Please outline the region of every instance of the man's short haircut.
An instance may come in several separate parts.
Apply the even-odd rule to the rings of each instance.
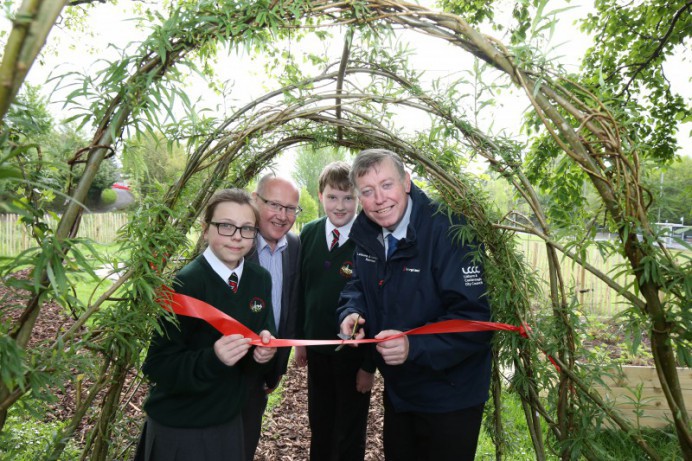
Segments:
[[[357,184],[356,179],[361,177],[368,173],[372,168],[380,164],[386,159],[390,159],[398,172],[401,180],[403,181],[406,176],[406,171],[402,159],[395,153],[386,149],[367,149],[360,152],[354,159],[350,175],[351,181],[354,186]]]
[[[247,205],[251,207],[255,220],[255,226],[259,221],[259,212],[252,199],[251,195],[246,190],[235,188],[230,188],[228,189],[223,189],[216,192],[207,203],[204,215],[204,223],[209,224],[213,217],[216,208],[220,203],[227,202],[231,202],[243,205]]]
[[[342,191],[348,191],[354,188],[350,178],[350,165],[343,161],[334,161],[324,167],[319,178],[319,191],[321,194],[328,185],[335,189]]]

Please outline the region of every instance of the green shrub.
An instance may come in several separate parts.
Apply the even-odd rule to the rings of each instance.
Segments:
[[[103,189],[100,196],[101,201],[103,205],[110,205],[116,202],[117,198],[117,192],[112,189]]]
[[[8,419],[7,423],[0,436],[0,460],[27,461],[33,461],[39,459],[44,459],[51,447],[55,437],[65,423],[38,421],[28,416],[20,417],[11,415]],[[65,460],[79,459],[80,451],[70,440],[60,459]]]
[[[532,461],[536,458],[520,399],[516,394],[505,389],[502,394],[503,419],[507,448],[504,459],[515,461]],[[476,456],[477,461],[495,461],[495,442],[490,433],[492,421],[492,397],[486,405],[483,425],[480,432]],[[558,458],[549,456],[548,459],[552,461]]]

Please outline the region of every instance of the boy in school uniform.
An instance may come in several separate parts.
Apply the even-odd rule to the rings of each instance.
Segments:
[[[252,369],[268,366],[277,348],[251,347],[250,339],[238,334],[224,336],[204,320],[183,316],[176,316],[177,323],[162,315],[160,322],[162,332],[154,333],[142,370],[153,385],[144,407],[148,417],[135,459],[150,461],[181,459],[205,461],[218,461],[244,458],[243,426],[241,409],[245,401],[245,378]],[[271,301],[271,278],[269,273],[258,265],[245,260],[245,256],[253,247],[257,231],[258,213],[248,193],[239,189],[225,189],[215,194],[207,205],[202,225],[204,238],[208,245],[205,251],[177,273],[174,282],[175,291],[210,304],[259,334],[266,345],[273,336],[274,326]]]
[[[301,245],[298,329],[301,337],[308,339],[334,339],[339,332],[336,313],[340,292],[352,276],[354,244],[348,237],[356,212],[357,200],[349,178],[350,166],[344,162],[333,162],[325,167],[319,178],[319,198],[327,216],[306,224],[300,235]],[[308,409],[311,432],[310,460],[315,461],[360,461],[364,460],[368,411],[375,367],[368,347],[345,347],[337,349],[333,346],[296,347],[295,359],[298,366],[308,366]]]

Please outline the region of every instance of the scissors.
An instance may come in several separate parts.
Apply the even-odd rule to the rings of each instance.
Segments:
[[[350,336],[340,332],[337,336],[341,339],[344,340],[355,339],[356,334],[358,330],[359,324],[360,315],[358,314],[355,320],[353,327],[352,332]],[[339,351],[344,347],[345,343],[341,343],[335,350],[335,351]]]

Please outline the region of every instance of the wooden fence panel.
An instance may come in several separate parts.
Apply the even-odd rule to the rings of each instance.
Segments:
[[[119,229],[127,223],[129,217],[124,213],[94,213],[83,215],[78,234],[78,237],[87,238],[96,242],[106,244],[115,241]],[[36,245],[26,227],[19,222],[19,216],[15,214],[0,214],[0,256],[15,256],[27,249]],[[45,219],[51,226],[55,227],[57,223],[51,218]]]
[[[563,258],[562,265],[564,279],[569,286],[573,286],[575,294],[586,311],[599,315],[611,316],[622,310],[625,302],[624,298],[616,293],[605,284],[587,271],[567,258]],[[78,236],[88,238],[96,242],[106,244],[114,241],[120,228],[127,223],[127,213],[93,213],[83,215]],[[14,256],[35,244],[24,226],[18,224],[18,215],[0,214],[0,256]],[[541,279],[545,281],[544,292],[548,292],[547,268],[548,268],[546,252],[544,242],[524,237],[522,248],[525,254],[527,263],[536,271]],[[617,255],[605,260],[593,249],[588,256],[588,262],[607,274],[619,264],[623,263],[623,258]],[[623,275],[617,281],[624,286],[627,281]]]
[[[611,316],[623,310],[625,306],[629,304],[624,297],[617,293],[602,281],[582,267],[568,258],[564,256],[561,260],[561,265],[563,278],[568,287],[573,287],[575,296],[586,311],[593,314]],[[549,287],[547,253],[544,242],[526,238],[521,248],[525,255],[527,261],[533,270],[537,271],[540,279],[544,281],[544,292],[548,293]],[[621,255],[614,255],[605,260],[596,249],[590,249],[587,255],[587,262],[605,274],[609,274],[625,261]],[[625,286],[632,278],[622,275],[614,279],[622,286]]]

